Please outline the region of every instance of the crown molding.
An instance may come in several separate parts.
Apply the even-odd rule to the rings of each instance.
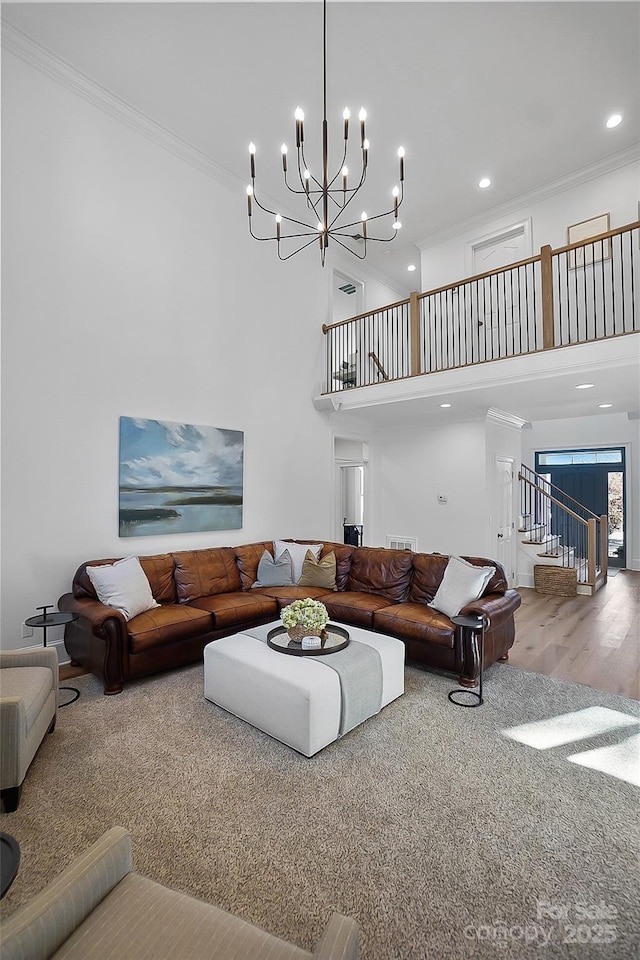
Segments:
[[[438,243],[455,238],[467,231],[479,228],[491,221],[507,216],[513,216],[526,205],[545,200],[570,189],[617,170],[629,164],[640,161],[640,140],[625,149],[563,177],[549,181],[541,186],[496,206],[486,209],[480,214],[457,221],[414,242],[419,250],[423,251]]]
[[[529,421],[523,419],[518,416],[491,406],[486,413],[486,420],[499,425],[505,427],[518,431],[531,427]]]
[[[16,56],[100,110],[127,126],[170,153],[235,192],[244,193],[247,186],[242,179],[201,151],[119,97],[107,88],[98,83],[21,30],[2,19],[2,48]]]

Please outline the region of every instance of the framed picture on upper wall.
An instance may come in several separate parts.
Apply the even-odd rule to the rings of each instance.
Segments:
[[[240,529],[243,521],[243,470],[244,432],[182,423],[126,417],[120,417],[119,493],[119,537],[162,535],[172,533]]]
[[[569,269],[585,266],[611,257],[611,242],[609,238],[593,243],[589,243],[568,252],[568,263]],[[606,213],[567,227],[567,244],[584,242],[610,231],[610,214]]]

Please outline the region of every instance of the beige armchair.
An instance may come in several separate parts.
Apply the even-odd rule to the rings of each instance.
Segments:
[[[279,939],[265,931],[212,905],[165,887],[132,871],[131,836],[123,827],[113,827],[68,867],[38,895],[0,925],[0,954],[3,960],[82,960],[104,960],[115,957],[124,960],[248,960],[358,960],[358,927],[354,921],[334,912],[315,951],[311,953]]]
[[[57,713],[58,681],[58,661],[55,649],[45,647],[30,650],[0,651],[0,794],[5,812],[12,812],[17,809],[26,773],[46,733],[54,730]]]

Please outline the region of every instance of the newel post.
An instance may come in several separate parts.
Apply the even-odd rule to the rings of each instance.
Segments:
[[[597,540],[596,527],[597,522],[595,518],[590,518],[587,522],[588,526],[587,535],[587,575],[589,584],[595,585],[596,579],[596,544]]]
[[[411,368],[411,376],[419,376],[422,372],[420,358],[420,317],[419,296],[418,292],[414,291],[410,293],[410,346]]]
[[[540,254],[541,258],[542,315],[543,335],[543,349],[548,349],[554,347],[554,310],[552,264],[552,249],[550,245],[546,245],[541,248]]]
[[[600,562],[601,572],[606,583],[608,574],[608,540],[609,532],[608,515],[601,515],[600,520]]]

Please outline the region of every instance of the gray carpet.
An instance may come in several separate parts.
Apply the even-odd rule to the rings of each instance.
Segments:
[[[6,916],[111,825],[119,824],[133,832],[135,869],[168,885],[220,905],[310,950],[333,909],[354,917],[361,926],[363,960],[425,960],[429,958],[632,958],[638,956],[638,790],[617,778],[566,761],[575,752],[621,742],[636,730],[629,728],[542,751],[501,736],[501,729],[596,705],[639,717],[635,701],[496,664],[485,673],[485,706],[470,710],[453,706],[446,700],[452,677],[407,667],[405,696],[310,760],[202,699],[202,667],[195,666],[129,685],[122,695],[106,698],[94,677],[80,677],[81,700],[59,712],[57,731],[46,739],[27,777],[18,812],[2,816],[1,828],[18,838],[22,851],[21,871],[1,906]]]

